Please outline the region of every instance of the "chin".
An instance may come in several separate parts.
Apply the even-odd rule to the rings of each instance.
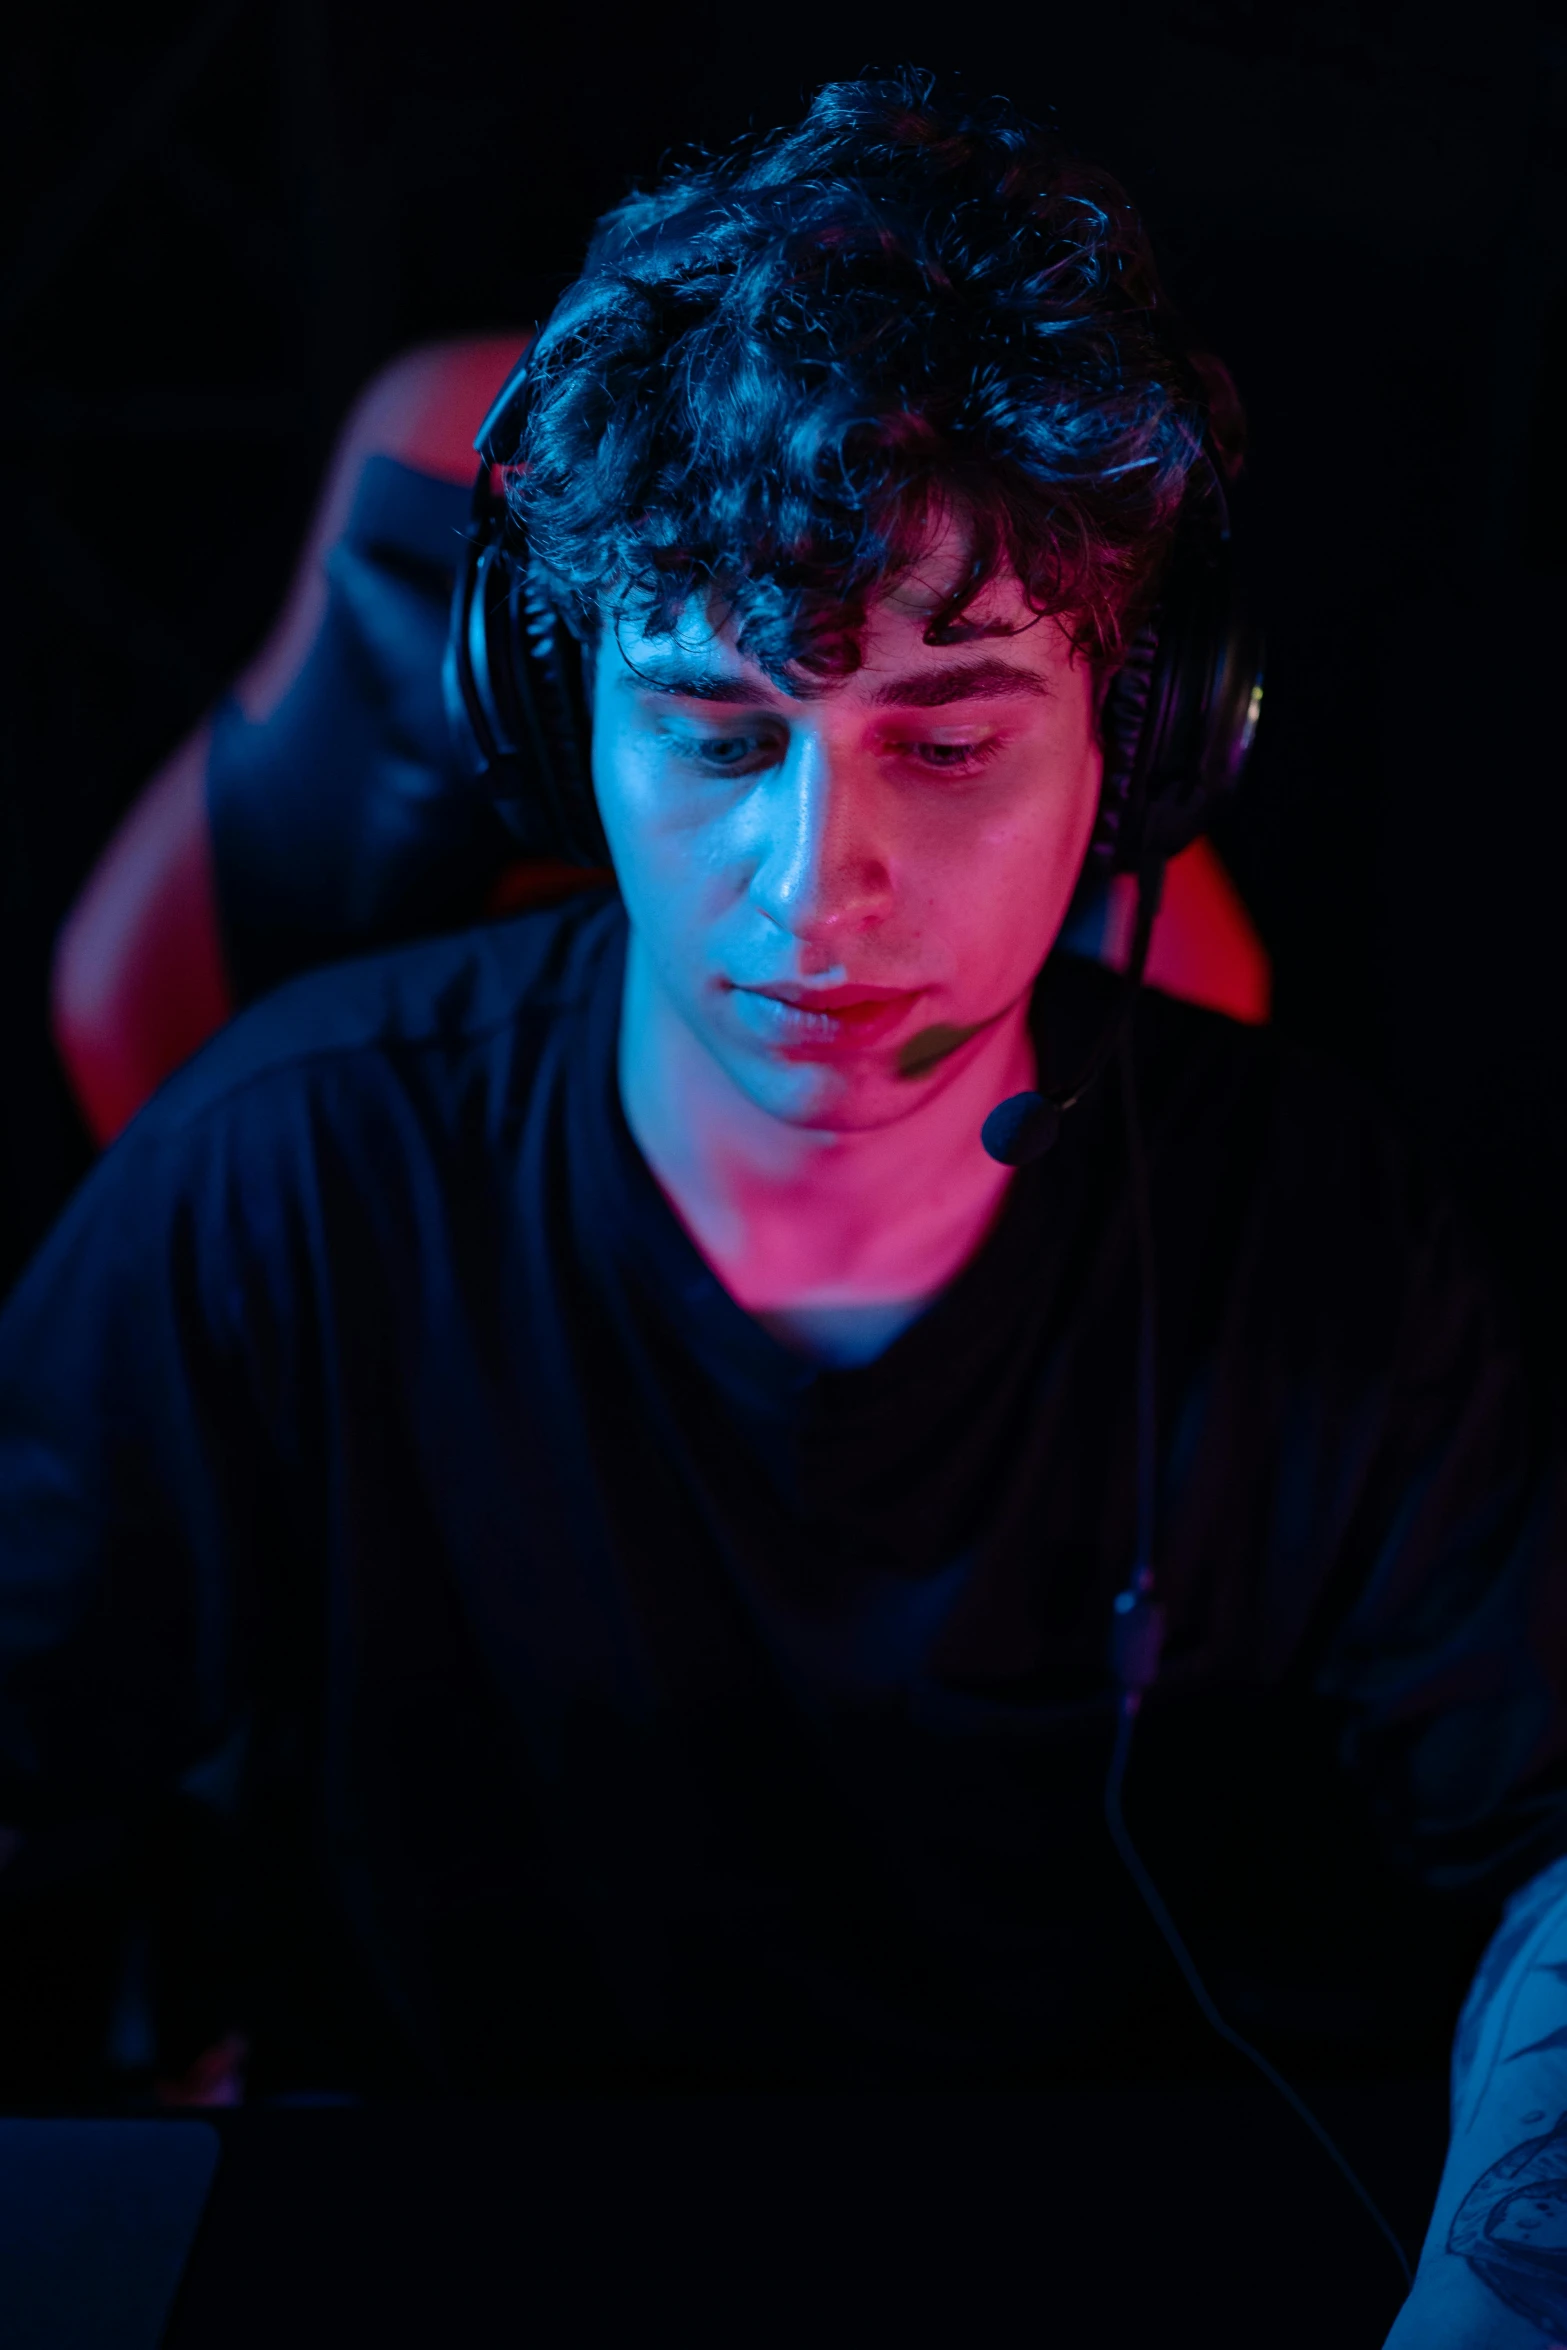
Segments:
[[[816,1063],[754,1065],[733,1072],[752,1101],[780,1122],[804,1130],[846,1135],[886,1128],[909,1116],[941,1088],[928,1078],[910,1083],[879,1067],[853,1072]]]

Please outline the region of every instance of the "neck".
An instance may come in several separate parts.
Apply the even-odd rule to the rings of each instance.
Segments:
[[[628,1123],[655,1177],[700,1252],[740,1305],[819,1352],[863,1353],[849,1326],[888,1339],[958,1272],[979,1246],[1000,1207],[1011,1176],[982,1150],[979,1129],[996,1102],[1036,1081],[1026,998],[962,1046],[929,1078],[906,1116],[875,1130],[843,1133],[795,1125],[757,1106],[715,1059],[664,994],[633,930],[629,943],[620,1037],[620,1086]],[[845,1346],[814,1339],[837,1325]]]

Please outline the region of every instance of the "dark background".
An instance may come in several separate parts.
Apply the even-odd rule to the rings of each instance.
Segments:
[[[1234,369],[1254,422],[1249,528],[1271,642],[1268,712],[1251,783],[1220,838],[1276,960],[1278,1024],[1366,1072],[1448,1168],[1504,1261],[1547,1360],[1567,1305],[1567,1052],[1562,1049],[1560,623],[1567,595],[1567,4],[1305,6],[1302,0],[1103,0],[1091,7],[1008,0],[938,14],[853,0],[562,10],[464,0],[371,11],[332,0],[139,0],[134,10],[35,5],[13,43],[1,145],[14,233],[3,275],[4,800],[0,863],[0,1284],[8,1281],[91,1156],[46,1038],[47,961],[58,924],[117,816],[262,637],[281,597],[335,431],[354,392],[394,352],[437,335],[529,322],[576,264],[591,217],[675,147],[792,117],[819,80],[907,59],[1048,111],[1143,202],[1176,294]]]

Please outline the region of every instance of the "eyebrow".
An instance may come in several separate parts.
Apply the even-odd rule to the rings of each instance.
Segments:
[[[964,699],[996,699],[1019,694],[1048,699],[1052,689],[1037,672],[994,658],[987,658],[975,663],[951,665],[945,668],[913,673],[877,688],[870,697],[875,706],[933,707]]]
[[[882,684],[869,697],[873,707],[932,708],[959,701],[1021,696],[1050,698],[1052,688],[1037,672],[992,657],[975,662],[910,673]],[[671,664],[653,664],[621,678],[625,689],[732,706],[767,706],[767,693],[744,678],[687,669]]]

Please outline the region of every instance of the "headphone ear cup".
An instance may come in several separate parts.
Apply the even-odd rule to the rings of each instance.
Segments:
[[[510,670],[519,701],[526,704],[545,799],[549,804],[558,851],[571,862],[591,867],[609,867],[611,860],[592,785],[591,731],[583,648],[548,597],[537,574],[519,565],[508,611]]]
[[[1140,811],[1132,796],[1159,666],[1159,633],[1156,621],[1147,623],[1132,642],[1106,693],[1101,719],[1104,760],[1098,814],[1089,854],[1090,862],[1109,871],[1136,870]]]
[[[564,627],[527,563],[526,551],[505,544],[506,510],[490,491],[488,465],[476,485],[474,509],[455,583],[442,683],[454,747],[461,770],[484,784],[500,816],[526,851],[594,868],[610,861],[591,786],[590,730],[580,646]]]
[[[1262,700],[1262,642],[1240,588],[1227,536],[1178,545],[1159,610],[1135,640],[1106,697],[1104,718],[1105,770],[1091,856],[1110,870],[1137,871],[1148,854],[1170,859],[1201,833],[1240,780],[1252,744]]]
[[[1265,645],[1259,621],[1243,597],[1233,595],[1224,628],[1216,636],[1215,655],[1210,669],[1200,752],[1199,776],[1205,824],[1214,808],[1237,788],[1247,764],[1262,711],[1265,679]]]
[[[496,746],[486,713],[489,700],[486,653],[481,627],[476,637],[474,627],[478,567],[483,545],[472,522],[462,544],[456,574],[442,670],[442,686],[448,724],[459,771],[476,779],[488,774],[496,756]]]

